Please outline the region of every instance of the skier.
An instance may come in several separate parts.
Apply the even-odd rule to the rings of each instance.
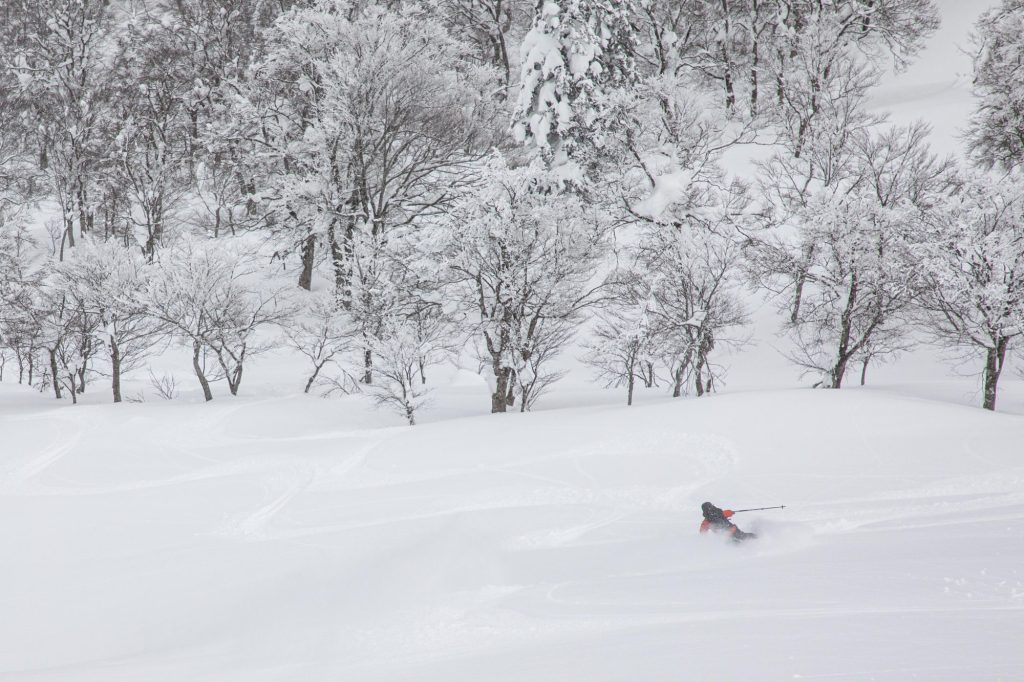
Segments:
[[[734,542],[740,542],[749,539],[757,538],[756,534],[742,531],[734,524],[727,520],[735,513],[731,510],[724,510],[717,507],[710,502],[704,502],[701,507],[704,519],[700,526],[700,533],[705,533],[710,530],[719,533],[728,533]]]

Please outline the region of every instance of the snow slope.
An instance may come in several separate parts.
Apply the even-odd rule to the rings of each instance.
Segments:
[[[695,400],[658,400],[631,409],[602,406],[444,420],[411,428],[386,426],[356,404],[294,396],[184,403],[64,406],[9,384],[0,386],[0,679],[7,681],[356,680],[543,681],[871,679],[884,680],[1020,680],[1024,671],[1024,417],[873,391],[751,391]],[[755,545],[733,546],[695,533],[704,499],[735,508],[785,503],[787,510],[738,515],[740,526],[763,534]]]

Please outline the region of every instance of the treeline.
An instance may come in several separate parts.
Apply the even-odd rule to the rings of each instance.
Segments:
[[[909,64],[939,24],[932,0],[424,0],[8,0],[0,12],[0,371],[74,401],[98,377],[109,377],[116,402],[123,373],[142,369],[168,342],[185,346],[207,401],[217,380],[237,393],[252,357],[287,344],[310,361],[304,389],[366,391],[413,422],[427,394],[427,369],[471,347],[491,387],[491,411],[526,410],[561,376],[554,361],[578,335],[597,377],[628,390],[666,378],[675,395],[713,391],[723,372],[715,353],[748,340],[741,290],[757,286],[777,300],[797,365],[831,388],[906,348],[915,328],[948,346],[984,356],[984,406],[994,409],[998,380],[1014,337],[1024,331],[1024,200],[1014,173],[1024,151],[1014,55],[1021,50],[1020,11],[1011,3],[986,13],[975,64],[979,106],[970,127],[969,150],[981,169],[966,169],[929,151],[926,126],[889,127],[865,105],[885,68]],[[745,181],[722,169],[723,153],[750,144],[770,145],[771,153]],[[41,205],[50,216],[43,231],[31,227]],[[163,394],[175,389],[153,376]]]

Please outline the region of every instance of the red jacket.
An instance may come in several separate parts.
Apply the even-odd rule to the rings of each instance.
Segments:
[[[700,526],[699,533],[705,533],[711,529],[711,522],[704,518]],[[734,515],[734,511],[727,509],[723,510],[723,515],[728,518]],[[731,534],[736,532],[737,528],[736,526],[730,523],[727,532]]]

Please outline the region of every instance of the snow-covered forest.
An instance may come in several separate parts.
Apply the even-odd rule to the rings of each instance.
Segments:
[[[672,396],[712,393],[723,378],[722,352],[751,342],[750,300],[769,300],[778,310],[776,329],[785,335],[794,376],[828,388],[864,381],[872,364],[889,361],[916,344],[933,343],[973,358],[983,407],[995,409],[1000,378],[1024,326],[1024,193],[1015,171],[1024,159],[1016,30],[1024,15],[1014,4],[990,10],[973,42],[977,109],[966,126],[964,163],[930,150],[928,121],[894,126],[868,102],[883,75],[911,64],[941,19],[931,0],[680,2],[676,0],[432,0],[420,3],[361,0],[7,0],[3,9],[0,85],[0,363],[6,376],[67,400],[95,390],[125,401],[122,378],[152,371],[149,360],[167,348],[183,349],[206,401],[218,382],[243,394],[245,372],[268,352],[286,350],[307,360],[292,379],[309,393],[364,393],[413,422],[438,364],[472,368],[489,382],[491,411],[530,410],[565,374],[564,355],[580,359],[593,379],[623,388],[630,403],[636,386],[668,385]],[[754,158],[745,172],[730,172],[722,160],[728,153]]]
[[[0,678],[16,680],[535,680],[1022,679],[1024,516],[1024,4],[1019,0],[184,0],[0,0],[0,555],[0,613]],[[788,503],[780,517],[756,517],[757,549],[709,544],[693,534],[707,497],[738,508]],[[902,77],[932,62],[934,76],[910,87]],[[963,73],[949,73],[941,55],[962,54]],[[945,107],[943,96],[963,90],[963,107]]]

